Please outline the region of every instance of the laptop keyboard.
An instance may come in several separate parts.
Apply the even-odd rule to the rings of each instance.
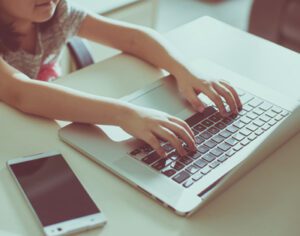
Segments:
[[[186,188],[191,186],[204,176],[213,171],[258,137],[285,117],[289,115],[289,112],[282,108],[261,99],[253,95],[238,89],[238,92],[243,105],[242,111],[236,116],[231,116],[227,118],[223,118],[218,111],[215,106],[207,107],[203,113],[197,113],[185,120],[192,129],[194,129],[197,151],[190,151],[184,143],[183,145],[187,152],[187,156],[180,156],[170,143],[162,143],[162,146],[167,153],[167,157],[160,157],[149,145],[145,144],[131,151],[129,155],[147,165]]]

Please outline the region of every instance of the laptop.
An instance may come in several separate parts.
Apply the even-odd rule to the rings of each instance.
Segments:
[[[227,81],[237,90],[243,105],[243,109],[237,116],[225,118],[221,117],[215,105],[206,97],[201,95],[207,106],[203,113],[193,111],[190,106],[179,94],[172,76],[167,76],[142,89],[141,89],[121,99],[131,103],[164,111],[185,120],[196,134],[197,152],[188,152],[187,156],[181,158],[169,143],[161,143],[168,154],[166,158],[161,157],[148,145],[140,140],[134,138],[118,127],[77,123],[73,123],[60,129],[59,135],[62,140],[80,152],[155,200],[162,205],[182,216],[189,216],[211,199],[244,175],[276,149],[299,131],[300,111],[299,101],[258,84],[206,59],[200,59],[191,64],[202,69],[203,78],[212,77],[221,78]]]

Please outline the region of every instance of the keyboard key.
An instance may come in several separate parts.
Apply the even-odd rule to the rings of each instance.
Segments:
[[[208,174],[211,170],[211,167],[208,166],[204,167],[202,170],[201,168],[201,173],[204,175]]]
[[[211,162],[216,159],[216,156],[209,153],[205,155],[205,157],[204,155],[202,159],[208,162]]]
[[[189,173],[185,171],[181,171],[181,172],[177,174],[172,178],[175,182],[180,183],[181,183],[190,177],[190,174]]]
[[[151,167],[157,170],[161,170],[170,165],[173,161],[173,160],[167,158],[163,158],[154,163]]]
[[[195,136],[195,140],[196,144],[200,144],[204,142],[205,140],[205,139],[199,136]]]
[[[167,167],[161,171],[165,176],[170,177],[176,173],[176,170],[171,168],[172,167]]]
[[[232,125],[229,126],[225,129],[231,133],[234,133],[238,131],[238,128]]]
[[[200,132],[204,131],[204,130],[207,128],[200,124],[197,125],[192,128]]]
[[[223,154],[223,151],[220,149],[216,148],[214,149],[210,152],[210,153],[216,156],[217,157],[218,157]]]
[[[273,106],[271,110],[276,113],[281,113],[282,111],[283,110],[279,107],[275,106]]]
[[[224,141],[224,137],[221,136],[221,135],[217,135],[213,137],[212,140],[217,143],[222,143],[220,142]]]
[[[225,152],[226,151],[230,149],[231,147],[229,144],[225,143],[220,143],[222,144],[218,145],[218,148]]]
[[[190,117],[185,120],[190,127],[192,127],[196,124],[202,121],[206,118],[218,111],[213,107],[211,106],[205,108],[204,112],[200,113],[199,112]]]
[[[232,136],[232,137],[237,140],[240,141],[244,139],[246,137],[240,133],[237,133]]]
[[[279,121],[283,119],[283,116],[279,115],[277,115],[274,119],[277,121]]]
[[[249,139],[245,139],[241,141],[241,144],[244,146],[248,145],[250,142],[250,140]]]
[[[251,134],[251,131],[249,129],[245,128],[244,127],[241,131],[240,129],[240,133],[244,135],[245,136],[247,136]]]
[[[205,121],[201,122],[202,125],[206,127],[209,127],[213,125],[214,123],[212,121],[208,120],[203,120]]]
[[[253,112],[251,112],[246,115],[246,116],[251,119],[254,120],[259,116]]]
[[[226,161],[228,158],[226,155],[222,155],[222,156],[218,158],[218,161],[222,163]]]
[[[261,127],[264,131],[268,130],[271,126],[267,123],[265,124]]]
[[[241,110],[239,113],[239,115],[243,116],[247,114],[248,113],[244,110]]]
[[[253,125],[254,124],[259,127],[260,127],[264,125],[266,123],[259,119],[255,119],[257,120],[253,121]]]
[[[180,162],[186,165],[187,165],[193,162],[194,161],[190,158],[186,156],[182,157],[181,156]]]
[[[265,122],[268,122],[271,118],[268,116],[264,114],[258,118]]]
[[[216,146],[218,144],[212,140],[210,140],[204,143],[204,145],[208,146],[210,148],[212,148]]]
[[[228,125],[229,124],[233,123],[234,121],[234,120],[228,117],[227,118],[223,118],[222,122]]]
[[[189,179],[182,185],[186,188],[187,188],[193,185],[194,181],[193,179]]]
[[[289,112],[285,110],[283,110],[280,114],[283,116],[285,116],[289,115]]]
[[[233,146],[237,144],[239,142],[237,140],[232,137],[230,138],[225,141],[225,142],[231,146]]]
[[[238,151],[242,149],[244,147],[239,143],[233,147],[233,149],[234,151]]]
[[[231,157],[236,153],[236,151],[232,149],[231,149],[226,152],[226,156]]]
[[[263,110],[259,108],[255,108],[253,111],[253,113],[254,113],[258,115],[262,115],[264,111]]]
[[[245,105],[244,105],[242,110],[246,112],[248,112],[252,110],[253,108],[253,107],[247,104]]]
[[[239,129],[243,128],[245,125],[245,123],[244,123],[239,120],[234,123],[232,124]]]
[[[156,161],[157,161],[161,158],[156,152],[152,152],[151,154],[147,156],[142,159],[143,162],[149,165],[155,162]]]
[[[209,132],[213,134],[217,134],[220,130],[219,129],[215,127],[212,127],[208,129]]]
[[[204,131],[204,132],[200,134],[201,137],[205,139],[208,139],[212,137],[212,136],[208,131]]]
[[[209,166],[214,169],[215,168],[220,165],[220,162],[216,161],[212,163],[209,165]]]
[[[260,127],[259,129],[255,131],[255,134],[258,136],[264,133],[264,132]]]
[[[220,135],[225,138],[229,138],[227,137],[231,136],[231,133],[226,130],[225,130],[221,132],[220,131]]]
[[[254,133],[250,133],[252,134],[248,136],[248,139],[252,141],[256,139],[257,137],[258,136]]]
[[[201,158],[201,153],[197,151],[196,152],[190,153],[187,155],[190,157],[194,159],[194,160],[199,158],[200,156]]]
[[[247,104],[255,108],[256,107],[263,103],[264,102],[260,99],[256,98],[252,100]]]
[[[215,123],[215,127],[216,127],[221,130],[227,127],[226,126],[224,123],[220,122],[216,124]]]
[[[209,118],[211,120],[215,122],[217,122],[221,120],[222,118],[221,114],[218,112],[216,113]]]
[[[207,146],[201,145],[197,147],[197,150],[202,154],[204,154],[210,150]]]
[[[199,169],[200,168],[195,165],[191,165],[189,166],[185,169],[185,170],[191,174],[192,174],[196,173]]]
[[[166,153],[168,153],[174,150],[174,147],[169,143],[167,143],[162,146]]]
[[[198,166],[200,168],[204,168],[208,163],[202,159],[199,159],[193,163]]]
[[[244,116],[239,120],[242,122],[246,124],[249,124],[251,121],[251,119],[247,118],[249,117]]]
[[[259,128],[257,126],[253,124],[249,124],[246,128],[254,132],[255,131]]]
[[[173,161],[170,165],[170,167],[176,170],[180,170],[184,168],[186,166],[181,163],[177,161],[174,162]]]
[[[200,171],[198,172],[192,176],[192,178],[195,182],[196,181],[202,178],[203,176],[203,175]]]
[[[274,117],[278,114],[270,110],[269,110],[266,112],[264,113],[271,118],[272,118]]]
[[[273,119],[269,121],[268,124],[272,126],[276,124],[277,122],[277,121]]]
[[[264,102],[258,107],[261,109],[265,111],[269,110],[272,106],[272,105],[266,102]]]

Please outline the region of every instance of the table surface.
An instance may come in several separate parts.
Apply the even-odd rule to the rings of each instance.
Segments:
[[[225,235],[300,235],[299,217],[300,207],[299,169],[300,163],[299,152],[300,137],[299,133],[249,173],[190,217],[183,218],[172,213],[93,162],[83,156],[59,140],[57,133],[59,126],[56,122],[23,114],[0,102],[1,131],[0,136],[0,200],[1,204],[0,223],[0,235],[41,235],[42,232],[7,169],[5,161],[22,156],[50,150],[61,151],[73,170],[97,204],[107,215],[108,223],[104,228],[87,231],[81,235],[100,235],[113,236],[122,234],[129,235]],[[201,57],[207,58],[234,71],[265,84],[291,96],[299,97],[300,79],[300,60],[298,54],[242,32],[208,17],[204,17],[178,28],[166,35],[186,56],[190,62]],[[57,80],[56,83],[104,96],[120,97],[162,77],[162,72],[141,61],[125,55],[120,55],[72,74],[63,79]]]

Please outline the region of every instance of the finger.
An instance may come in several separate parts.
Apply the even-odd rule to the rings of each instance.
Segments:
[[[153,132],[154,134],[167,141],[177,150],[179,154],[183,156],[186,155],[186,152],[183,147],[181,142],[177,136],[170,130],[167,128],[160,126],[153,130]]]
[[[239,110],[242,110],[242,103],[236,90],[226,82],[224,81],[220,81],[220,83],[228,89],[230,90],[234,97]]]
[[[150,132],[150,133],[145,136],[146,137],[141,138],[150,145],[157,153],[159,155],[163,157],[167,156],[166,155],[165,151],[164,150],[161,146],[159,141],[157,137]]]
[[[213,86],[216,91],[225,99],[230,108],[231,113],[233,114],[237,114],[238,112],[237,104],[236,103],[233,94],[232,95],[231,91],[221,84],[216,82],[213,82]]]
[[[225,108],[225,106],[220,96],[211,85],[203,90],[204,94],[208,97],[215,103],[219,110],[222,116],[228,116],[227,112]]]
[[[203,103],[198,97],[196,93],[193,89],[191,89],[183,95],[185,95],[185,97],[195,110],[199,112],[203,112],[206,106]]]
[[[173,122],[174,122],[179,125],[183,127],[190,135],[193,139],[194,141],[195,139],[194,135],[195,135],[191,128],[185,121],[178,118],[174,116],[172,116],[168,119]]]
[[[179,137],[188,145],[189,149],[195,151],[196,149],[195,142],[191,135],[183,127],[176,123],[172,122],[163,122],[163,126],[170,130]]]

